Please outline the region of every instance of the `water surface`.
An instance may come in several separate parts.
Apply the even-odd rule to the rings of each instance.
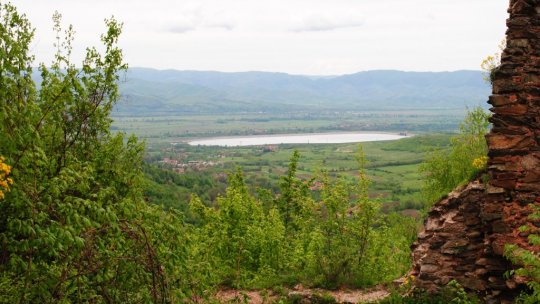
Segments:
[[[348,143],[395,140],[407,137],[407,136],[398,134],[384,133],[346,132],[348,133],[321,133],[299,134],[289,134],[271,135],[253,136],[231,137],[226,137],[212,138],[189,141],[188,144],[194,146],[198,145],[207,146],[224,146],[228,147],[235,146],[251,146],[264,145],[287,144],[325,144]]]

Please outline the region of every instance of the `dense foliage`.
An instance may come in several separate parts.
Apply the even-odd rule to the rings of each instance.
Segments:
[[[176,223],[182,223],[173,213],[165,213],[144,203],[141,188],[141,163],[143,147],[135,138],[126,138],[121,134],[111,135],[109,113],[118,96],[117,83],[119,72],[126,69],[121,52],[116,45],[122,26],[113,19],[106,20],[107,31],[102,37],[104,53],[90,47],[80,69],[76,68],[69,60],[73,35],[71,27],[64,31],[60,28],[60,14],[54,15],[54,28],[57,34],[55,59],[49,68],[44,65],[39,66],[42,81],[38,88],[31,77],[33,58],[28,52],[34,32],[25,16],[18,13],[13,6],[0,4],[0,154],[2,158],[2,180],[9,172],[9,193],[4,186],[0,202],[0,301],[5,303],[82,302],[161,302],[171,298],[178,283],[175,275],[182,265],[177,262],[182,254],[183,235]]]
[[[192,194],[195,194],[208,204],[213,204],[219,195],[225,192],[227,184],[226,173],[223,178],[215,176],[206,172],[191,172],[188,174],[178,174],[170,170],[163,169],[150,164],[143,163],[142,170],[144,174],[144,181],[143,185],[144,195],[150,202],[161,206],[167,209],[174,208],[185,213],[189,213],[188,204]],[[185,220],[192,221],[193,217],[189,216]]]
[[[450,192],[456,187],[473,179],[481,171],[485,168],[487,161],[487,145],[485,137],[489,129],[489,114],[479,107],[468,112],[467,116],[460,126],[460,133],[451,139],[451,148],[448,150],[438,150],[431,153],[421,167],[421,171],[424,179],[424,194],[428,203],[432,203]]]
[[[308,181],[297,179],[296,174],[299,155],[296,151],[292,156],[288,172],[282,179],[280,195],[257,199],[249,193],[240,170],[231,176],[226,195],[218,199],[217,208],[207,207],[196,197],[191,202],[192,211],[199,216],[200,225],[194,231],[198,246],[195,256],[201,259],[200,264],[207,262],[212,272],[214,284],[227,285],[238,288],[259,288],[282,284],[301,282],[309,286],[318,286],[333,288],[340,286],[361,287],[392,280],[405,272],[409,266],[409,245],[416,234],[416,222],[410,218],[404,218],[397,215],[383,216],[378,209],[378,203],[368,198],[367,193],[368,182],[363,167],[365,161],[362,154],[359,158],[360,169],[358,182],[355,186],[344,179],[331,180],[324,172],[319,178]],[[310,190],[315,183],[319,188],[318,192]]]

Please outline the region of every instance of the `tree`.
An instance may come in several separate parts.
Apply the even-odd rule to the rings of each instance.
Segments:
[[[54,45],[57,51],[50,68],[41,63],[38,70],[42,80],[38,87],[33,80],[33,57],[29,51],[34,32],[25,15],[18,13],[14,6],[0,3],[0,143],[0,154],[4,163],[9,165],[10,182],[10,192],[5,191],[0,201],[0,287],[1,301],[26,303],[47,302],[163,302],[173,298],[171,283],[178,283],[170,263],[177,263],[182,254],[177,254],[166,263],[162,262],[178,243],[157,247],[158,242],[177,233],[182,220],[172,214],[166,215],[144,203],[141,188],[141,168],[143,145],[133,137],[127,138],[122,134],[111,135],[109,114],[118,97],[118,85],[119,73],[127,68],[117,44],[122,25],[113,18],[105,20],[107,31],[101,38],[104,48],[103,54],[95,48],[89,48],[80,69],[70,62],[74,32],[70,26],[64,32],[60,25],[61,15],[55,12],[53,19],[57,37]]]
[[[300,179],[295,176],[298,168],[298,162],[300,158],[300,154],[298,150],[295,150],[291,156],[288,168],[287,175],[282,177],[281,178],[279,186],[281,191],[281,196],[276,199],[275,203],[283,218],[286,229],[298,229],[296,220],[300,215],[304,208],[303,207],[305,199],[308,195],[308,183],[303,183]]]

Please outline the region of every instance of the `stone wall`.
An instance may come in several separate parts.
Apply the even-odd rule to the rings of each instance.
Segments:
[[[540,0],[511,0],[507,25],[507,46],[502,55],[501,65],[493,75],[493,93],[489,98],[493,115],[491,121],[494,127],[486,137],[489,149],[489,157],[487,174],[489,178],[486,185],[477,179],[462,189],[458,189],[436,204],[429,213],[425,226],[413,248],[413,274],[417,276],[416,285],[434,292],[450,280],[455,279],[468,289],[476,291],[482,295],[490,302],[504,302],[511,298],[519,286],[515,279],[504,280],[503,273],[512,267],[502,256],[505,244],[516,244],[522,247],[532,249],[527,241],[527,233],[520,232],[518,228],[523,225],[534,225],[526,219],[531,212],[530,203],[540,203]]]

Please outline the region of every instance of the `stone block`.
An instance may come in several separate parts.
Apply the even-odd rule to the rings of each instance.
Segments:
[[[540,169],[540,160],[537,155],[536,153],[534,154],[530,154],[525,156],[520,159],[520,163],[523,169],[526,170],[531,170]]]
[[[517,180],[490,180],[490,183],[492,186],[499,187],[503,188],[507,190],[511,190],[515,188],[517,183]]]
[[[438,265],[432,264],[423,264],[420,268],[420,272],[423,273],[434,273],[438,270],[440,269]]]
[[[495,233],[505,233],[510,232],[510,228],[505,222],[501,220],[498,220],[491,223],[491,225],[492,231]]]
[[[496,94],[489,97],[489,103],[494,106],[497,107],[503,106],[515,103],[517,102],[517,96],[515,95],[500,95]]]
[[[501,115],[521,115],[526,114],[528,110],[528,106],[527,105],[519,104],[515,104],[513,105],[501,106],[492,108],[491,111],[494,113]]]
[[[475,277],[468,278],[462,277],[464,278],[459,278],[457,281],[464,287],[471,290],[482,291],[486,290],[487,286],[486,282],[480,279]]]
[[[505,189],[501,187],[497,187],[490,185],[488,185],[487,189],[487,193],[490,194],[501,194],[505,193]]]
[[[540,184],[538,183],[531,183],[521,182],[516,185],[516,190],[523,191],[540,192]]]
[[[535,145],[534,139],[530,136],[508,135],[495,134],[491,134],[487,136],[488,143],[489,149],[500,150],[520,149],[524,148],[531,147]]]
[[[520,182],[524,183],[528,183],[528,184],[532,183],[536,184],[540,183],[540,170],[533,170],[526,172],[526,173],[524,178],[519,180]]]

